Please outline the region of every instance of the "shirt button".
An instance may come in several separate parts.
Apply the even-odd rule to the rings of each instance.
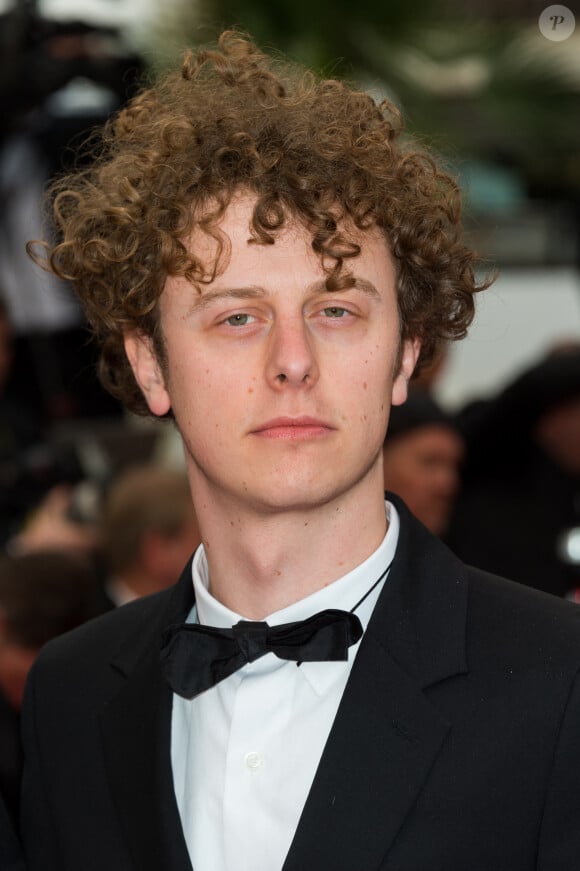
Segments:
[[[258,752],[248,752],[245,756],[245,763],[247,768],[252,771],[257,771],[262,764],[262,760]]]

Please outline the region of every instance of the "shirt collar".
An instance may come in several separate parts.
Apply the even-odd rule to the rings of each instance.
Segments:
[[[395,554],[399,533],[399,516],[393,504],[386,500],[385,507],[388,524],[387,532],[380,545],[365,561],[342,577],[311,595],[265,617],[264,620],[272,626],[304,619],[318,612],[329,608],[350,611],[367,593],[391,563]],[[228,628],[244,618],[226,607],[213,597],[209,591],[208,567],[204,549],[201,545],[195,553],[192,565],[193,582],[196,604],[188,617],[188,622],[198,621],[205,625]],[[303,663],[299,669],[318,693],[322,693],[336,678],[345,666],[344,662],[324,662],[320,663]],[[355,610],[365,631],[386,579],[386,577],[372,591]],[[243,668],[255,671],[280,667],[287,663],[269,655]],[[361,641],[349,648],[349,663],[353,661]]]

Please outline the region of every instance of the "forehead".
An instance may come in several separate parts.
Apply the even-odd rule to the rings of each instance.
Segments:
[[[282,276],[324,279],[336,264],[336,259],[330,255],[323,256],[313,250],[314,231],[294,215],[287,213],[282,227],[272,233],[273,245],[259,241],[252,229],[256,197],[246,193],[236,193],[215,226],[215,230],[206,231],[198,225],[187,240],[189,249],[207,276],[212,274],[212,281],[200,282],[199,289],[202,294],[209,287],[230,283],[233,277],[244,283],[266,283]],[[384,233],[374,226],[364,231],[358,230],[350,221],[343,221],[337,227],[342,239],[360,247],[360,254],[344,259],[344,271],[355,276],[391,285],[395,270],[392,257]]]
[[[464,451],[464,442],[460,434],[450,425],[442,423],[430,423],[418,427],[410,431],[406,435],[407,444],[417,451],[461,456]],[[403,443],[405,440],[405,434],[401,434],[399,438]]]

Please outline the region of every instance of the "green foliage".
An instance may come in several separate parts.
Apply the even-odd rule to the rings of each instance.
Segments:
[[[580,114],[580,72],[569,59],[579,48],[576,34],[564,43],[550,42],[540,34],[535,17],[524,21],[492,21],[465,16],[453,3],[448,7],[433,0],[356,0],[197,0],[181,0],[172,15],[165,9],[158,37],[157,53],[164,48],[163,57],[173,60],[186,44],[213,41],[223,28],[234,26],[250,33],[263,48],[282,52],[328,76],[344,76],[396,101],[403,109],[409,130],[430,140],[441,151],[456,159],[503,160],[517,167],[531,186],[562,196],[580,192],[580,171],[578,158],[578,118]]]

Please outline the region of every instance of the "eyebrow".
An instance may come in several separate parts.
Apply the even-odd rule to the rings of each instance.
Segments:
[[[230,299],[260,299],[268,296],[268,290],[259,286],[249,286],[237,288],[224,288],[202,294],[194,303],[191,308],[192,312],[202,311],[210,306],[213,302]],[[372,298],[379,299],[380,293],[372,282],[361,278],[355,278],[352,286],[345,288],[340,291],[358,290]],[[310,285],[307,290],[309,294],[321,292],[329,292],[325,285],[325,280],[321,280]]]
[[[227,288],[220,290],[210,291],[199,296],[191,307],[191,311],[195,312],[203,310],[210,306],[214,302],[227,299],[251,299],[262,298],[266,296],[265,289],[255,286],[235,288]]]

